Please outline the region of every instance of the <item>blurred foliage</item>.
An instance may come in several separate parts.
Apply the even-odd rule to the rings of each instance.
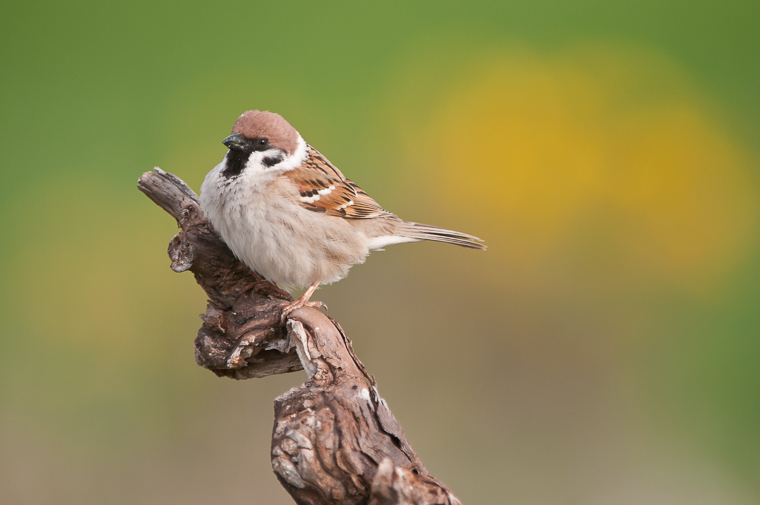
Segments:
[[[427,466],[467,503],[668,504],[756,504],[760,497],[760,251],[758,247],[760,126],[759,5],[753,1],[536,2],[227,2],[222,5],[196,2],[5,2],[0,27],[0,498],[1,503],[145,503],[229,501],[291,503],[270,472],[271,399],[303,380],[302,374],[241,383],[218,379],[193,364],[192,342],[205,301],[190,275],[172,275],[164,251],[176,225],[134,188],[138,175],[157,164],[196,187],[225,153],[221,142],[242,110],[257,108],[281,112],[306,138],[386,207],[407,218],[481,235],[491,247],[483,254],[431,244],[400,246],[374,255],[345,280],[318,292],[344,326]],[[248,446],[240,448],[239,433],[251,433]]]

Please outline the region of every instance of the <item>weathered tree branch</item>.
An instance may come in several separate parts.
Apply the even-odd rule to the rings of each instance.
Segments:
[[[460,505],[459,501],[445,486],[430,475],[409,444],[402,429],[378,393],[375,381],[354,353],[351,342],[335,320],[312,308],[302,308],[291,313],[285,328],[280,322],[281,308],[292,299],[289,294],[250,270],[236,259],[201,212],[197,197],[185,182],[157,168],[139,178],[138,188],[177,220],[181,230],[170,242],[169,254],[174,272],[191,271],[209,299],[202,326],[195,341],[195,362],[219,375],[242,380],[305,369],[308,377],[306,382],[275,399],[275,420],[272,443],[272,466],[279,481],[298,504],[321,505],[349,504],[386,505]]]

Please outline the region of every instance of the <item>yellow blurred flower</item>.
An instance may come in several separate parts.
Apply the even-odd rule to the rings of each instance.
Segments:
[[[466,78],[443,80],[433,112],[402,121],[408,156],[432,185],[431,193],[439,197],[438,205],[453,213],[464,213],[469,221],[486,222],[486,236],[494,254],[510,265],[504,272],[520,272],[535,280],[566,256],[578,257],[578,250],[596,249],[591,257],[604,256],[613,280],[630,283],[673,282],[695,292],[705,292],[753,243],[758,214],[758,186],[749,175],[750,156],[716,118],[709,103],[692,90],[675,65],[650,53],[625,50],[615,51],[591,46],[550,56],[528,52],[493,55],[458,69]],[[501,283],[503,277],[489,268],[488,276]]]

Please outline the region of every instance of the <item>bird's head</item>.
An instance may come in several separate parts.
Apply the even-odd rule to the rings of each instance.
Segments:
[[[231,135],[224,139],[223,143],[229,150],[225,158],[225,168],[223,173],[227,178],[237,176],[246,170],[261,172],[284,171],[297,166],[302,160],[295,158],[301,158],[300,151],[305,151],[305,144],[298,133],[283,117],[278,114],[267,111],[251,110],[244,113],[238,118],[233,127]]]

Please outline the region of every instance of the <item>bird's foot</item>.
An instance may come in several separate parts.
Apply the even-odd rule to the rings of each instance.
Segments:
[[[304,306],[316,308],[323,307],[328,308],[325,304],[319,301],[309,301],[311,297],[322,281],[319,280],[312,283],[303,295],[298,299],[286,305],[283,309],[281,320],[281,324],[285,323],[290,313]]]
[[[287,321],[289,314],[298,309],[304,307],[320,308],[324,307],[327,312],[328,308],[327,305],[320,301],[308,301],[303,299],[303,297],[292,302],[285,306],[282,310],[281,322],[283,325]]]

